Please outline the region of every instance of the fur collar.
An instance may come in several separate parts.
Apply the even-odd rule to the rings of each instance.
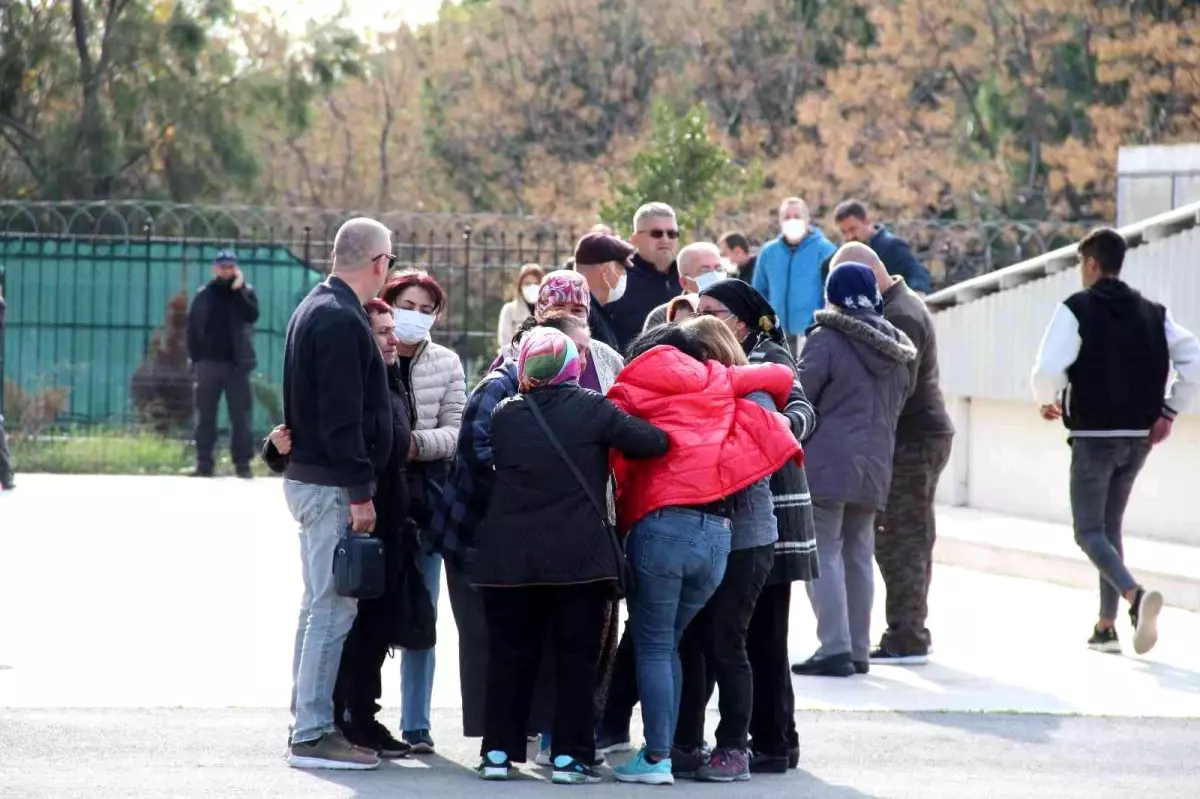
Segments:
[[[894,338],[872,325],[852,315],[830,310],[819,310],[814,315],[814,324],[837,330],[848,337],[876,350],[886,357],[899,363],[907,363],[916,359],[916,350],[910,339],[901,331],[893,327],[896,334]]]

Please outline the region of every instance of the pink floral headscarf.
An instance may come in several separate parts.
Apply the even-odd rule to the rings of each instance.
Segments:
[[[540,320],[551,309],[573,304],[578,304],[590,309],[591,292],[586,279],[578,272],[566,270],[559,270],[546,275],[541,284],[535,310],[535,317]]]

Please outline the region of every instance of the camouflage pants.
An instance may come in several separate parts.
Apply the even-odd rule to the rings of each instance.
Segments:
[[[940,436],[919,441],[896,444],[893,463],[893,476],[886,511],[878,517],[875,546],[875,554],[886,589],[886,615],[888,627],[880,645],[896,654],[925,654],[931,645],[930,633],[925,626],[928,610],[927,601],[932,572],[932,557],[936,537],[934,503],[939,478],[950,457],[952,436]]]

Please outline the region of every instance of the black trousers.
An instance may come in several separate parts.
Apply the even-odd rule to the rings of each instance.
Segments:
[[[767,586],[761,592],[752,615],[747,640],[747,650],[753,674],[753,711],[750,724],[750,731],[755,751],[770,756],[786,756],[789,749],[800,746],[795,723],[795,699],[789,664],[788,639],[792,583],[782,583]]]
[[[390,649],[388,641],[388,606],[382,599],[360,600],[356,617],[344,643],[334,691],[334,719],[340,723],[348,712],[352,721],[359,723],[374,718],[380,709],[379,700],[382,694],[381,670]]]
[[[469,738],[482,738],[485,733],[486,698],[488,671],[489,636],[482,589],[474,587],[469,576],[460,571],[450,558],[445,563],[446,581],[459,640],[459,665],[462,712],[463,736]],[[553,658],[548,631],[535,688],[529,723],[530,732],[550,731],[554,712],[554,691]]]
[[[603,706],[601,728],[605,731],[628,732],[634,708],[639,702],[636,671],[636,665],[633,636],[627,619],[613,661],[607,694]]]
[[[214,463],[214,452],[217,436],[217,422],[219,403],[222,393],[225,395],[231,430],[231,456],[236,467],[248,468],[253,452],[253,444],[250,426],[252,399],[249,370],[228,362],[200,361],[195,364],[195,402],[198,416],[195,434],[197,468],[201,471],[212,471]]]
[[[614,590],[611,582],[578,585],[483,588],[489,641],[485,728],[481,753],[504,751],[512,762],[525,762],[530,712],[548,625],[553,648],[556,695],[552,728],[552,756],[568,755],[589,766],[595,757],[595,685],[606,613]]]
[[[702,641],[700,647],[707,665],[704,669],[683,667],[683,695],[688,701],[682,699],[676,733],[676,745],[697,746],[702,742],[705,710],[711,692],[710,679],[714,678],[719,690],[720,721],[716,731],[716,747],[744,750],[748,747],[749,729],[753,707],[753,674],[747,652],[747,641],[752,615],[773,563],[774,544],[734,551],[730,554],[723,579],[716,592],[684,633],[686,638],[691,631]],[[694,681],[701,676],[704,681],[697,686]],[[692,740],[681,738],[681,731]],[[681,644],[681,659],[685,655]]]
[[[11,454],[8,446],[7,439],[4,427],[4,418],[0,414],[0,485],[10,486],[13,481],[13,471]]]

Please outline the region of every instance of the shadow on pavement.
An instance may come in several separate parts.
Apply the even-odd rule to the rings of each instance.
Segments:
[[[1163,688],[1174,691],[1193,693],[1200,693],[1200,672],[1183,669],[1158,662],[1150,661],[1138,661],[1139,670],[1152,676]]]
[[[873,794],[868,794],[849,786],[845,786],[828,783],[816,776],[806,771],[800,769],[794,772],[789,772],[789,777],[794,775],[800,779],[791,779],[792,795],[815,799],[883,799]]]
[[[932,712],[904,712],[896,714],[907,719],[935,726],[958,730],[975,736],[986,735],[1021,744],[1046,745],[1051,743],[1062,722],[1062,717],[1058,715],[1021,713],[1001,711],[983,712],[967,712],[936,711]]]

